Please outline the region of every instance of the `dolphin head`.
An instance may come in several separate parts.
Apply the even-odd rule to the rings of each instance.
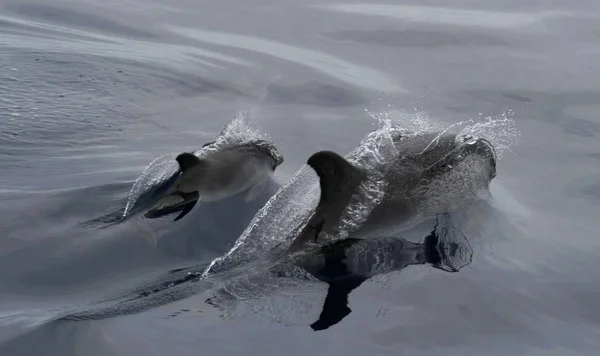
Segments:
[[[271,166],[273,171],[280,165],[283,163],[284,159],[273,143],[265,140],[256,140],[249,143],[252,146],[259,151],[265,154],[266,157],[270,158],[272,162]]]
[[[468,170],[473,173],[477,173],[482,177],[490,181],[496,176],[496,164],[497,158],[495,150],[491,142],[484,138],[474,137],[470,135],[456,135],[451,145],[437,161],[429,166],[427,173],[432,176],[437,176],[442,175],[453,170],[459,170],[461,169]]]
[[[486,139],[467,136],[454,136],[451,141],[449,136],[446,142],[453,143],[442,149],[437,150],[436,154],[430,158],[438,158],[433,164],[424,165],[415,184],[411,189],[411,194],[415,203],[415,209],[422,216],[453,210],[480,197],[489,195],[489,186],[496,174],[496,155],[493,145]]]
[[[463,139],[464,153],[467,154],[476,155],[482,158],[487,164],[487,169],[489,173],[489,178],[490,180],[496,177],[496,169],[497,157],[495,149],[491,142],[486,139],[482,138],[475,138],[468,136]],[[459,136],[457,136],[457,139],[460,139]]]

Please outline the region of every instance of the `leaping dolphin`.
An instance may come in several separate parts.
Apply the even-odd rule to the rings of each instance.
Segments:
[[[181,212],[173,221],[179,220],[191,211],[198,201],[217,201],[239,193],[248,190],[245,201],[253,200],[264,190],[268,173],[272,173],[283,161],[283,157],[277,153],[272,144],[262,139],[226,147],[203,157],[187,152],[179,154],[176,158],[179,167],[164,195],[144,216],[151,219],[161,217],[171,213]],[[202,147],[208,147],[215,143],[211,142]]]
[[[210,202],[219,201],[247,191],[245,202],[253,201],[264,192],[267,185],[272,187],[275,180],[273,174],[276,168],[283,162],[283,158],[274,144],[261,133],[246,126],[241,117],[228,123],[214,141],[206,143],[200,149],[175,155],[169,154],[158,157],[147,166],[133,184],[130,190],[124,208],[82,223],[83,226],[105,228],[122,223],[141,213],[146,219],[155,219],[178,213],[175,220],[179,220],[191,212],[199,200]],[[136,226],[143,231],[143,236],[154,246],[158,242],[154,231],[137,219]]]
[[[321,235],[336,236],[339,232],[344,213],[362,184],[369,179],[374,170],[384,182],[382,200],[371,210],[366,220],[347,237],[360,238],[390,233],[394,229],[413,225],[425,217],[452,210],[474,198],[481,192],[487,190],[491,181],[496,176],[496,154],[492,145],[487,139],[444,133],[428,133],[406,138],[401,136],[394,137],[394,144],[398,154],[368,168],[352,163],[333,151],[321,151],[313,154],[306,163],[318,174],[320,187],[320,199],[312,217],[291,245],[290,251],[296,251],[310,242],[317,242]]]

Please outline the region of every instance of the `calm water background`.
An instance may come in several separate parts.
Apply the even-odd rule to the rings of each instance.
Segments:
[[[404,1],[400,2],[246,1],[52,1],[6,1],[0,6],[0,355],[70,354],[75,355],[305,354],[474,355],[596,355],[600,349],[599,205],[600,201],[600,47],[600,5],[593,1],[479,2]],[[366,283],[350,295],[351,314],[339,324],[323,332],[314,332],[304,325],[287,325],[253,313],[226,320],[200,295],[121,318],[48,327],[43,322],[56,311],[136,287],[174,268],[205,262],[226,251],[269,194],[247,209],[227,213],[233,219],[219,222],[209,218],[185,229],[199,229],[214,240],[172,239],[153,250],[130,234],[74,228],[78,223],[105,214],[121,204],[131,184],[149,162],[162,154],[194,149],[213,139],[223,126],[242,111],[249,111],[255,126],[270,134],[286,159],[275,175],[283,183],[317,150],[330,149],[344,153],[354,148],[375,122],[366,112],[387,112],[396,123],[426,123],[442,127],[469,120],[511,119],[515,127],[511,134],[491,130],[490,137],[508,137],[492,188],[501,233],[487,235],[474,243],[474,261],[459,273],[449,274],[426,267],[408,268],[381,283]]]

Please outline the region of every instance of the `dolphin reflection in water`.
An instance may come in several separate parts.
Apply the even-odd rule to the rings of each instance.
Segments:
[[[233,281],[224,284],[222,288],[217,290],[214,296],[207,299],[206,302],[221,309],[232,307],[241,300],[238,296],[247,294],[244,288],[255,289],[250,293],[269,294],[269,288],[261,285],[261,279],[267,285],[283,285],[277,279],[293,279],[316,280],[327,283],[327,293],[318,319],[310,325],[313,330],[317,331],[326,329],[338,323],[351,313],[348,303],[349,294],[366,281],[374,277],[400,271],[408,266],[427,265],[451,273],[457,272],[472,261],[473,251],[467,237],[454,225],[457,221],[452,219],[455,214],[439,214],[430,232],[419,242],[412,242],[407,239],[395,237],[384,237],[365,239],[348,238],[325,246],[313,253],[297,256],[272,268],[265,274],[250,277],[247,282]],[[298,268],[306,274],[298,274]],[[263,291],[254,290],[259,288]]]

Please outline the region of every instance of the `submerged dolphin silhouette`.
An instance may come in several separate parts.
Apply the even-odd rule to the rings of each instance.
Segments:
[[[400,238],[377,238],[368,240],[349,238],[323,247],[317,253],[298,259],[296,264],[318,279],[328,284],[328,291],[318,320],[311,324],[311,328],[316,331],[326,329],[338,323],[344,318],[351,313],[348,303],[349,294],[367,280],[375,276],[401,270],[412,265],[428,265],[447,272],[457,272],[463,267],[471,263],[473,251],[467,239],[460,230],[456,229],[445,214],[437,219],[435,225],[427,236],[420,242],[413,242]]]
[[[405,238],[394,236],[379,236],[369,239],[348,238],[322,247],[309,253],[295,256],[290,260],[283,259],[280,263],[264,271],[249,271],[248,275],[241,278],[227,281],[214,292],[205,302],[227,313],[234,312],[238,303],[250,304],[252,308],[269,303],[273,296],[282,292],[282,288],[291,287],[290,293],[298,287],[305,291],[304,284],[313,285],[316,279],[327,284],[327,293],[321,305],[319,316],[309,326],[316,331],[326,329],[338,323],[351,313],[348,300],[350,293],[371,278],[400,271],[410,266],[426,265],[454,274],[472,262],[473,250],[469,241],[469,237],[480,232],[477,225],[474,230],[471,225],[474,208],[478,211],[489,211],[490,206],[484,199],[478,202],[456,212],[440,214],[432,221],[427,221],[418,228],[411,231],[412,238]],[[306,301],[299,299],[298,307],[302,308],[302,315],[310,315],[305,308],[307,304],[319,299],[311,296]],[[261,308],[267,311],[267,315],[281,321],[280,316],[273,313],[276,308]],[[293,309],[295,301],[290,301],[291,305],[286,306],[285,310]],[[419,242],[411,241],[418,236]]]
[[[251,201],[261,194],[265,187],[268,174],[274,171],[283,161],[283,157],[279,155],[272,144],[263,140],[256,140],[246,143],[225,147],[203,157],[199,157],[195,154],[186,152],[178,155],[176,159],[179,165],[179,169],[170,180],[169,184],[159,201],[145,213],[145,217],[151,219],[162,217],[169,214],[181,212],[173,221],[179,220],[191,211],[198,201],[217,201],[239,193],[249,189],[245,201]],[[215,143],[211,142],[202,147],[206,147]]]
[[[347,237],[366,238],[370,236],[385,234],[394,229],[413,225],[425,217],[449,211],[474,198],[482,191],[486,191],[496,174],[496,155],[492,144],[484,139],[445,133],[426,133],[407,138],[399,135],[393,138],[397,154],[392,159],[384,160],[368,170],[331,151],[321,151],[313,154],[306,163],[318,174],[320,187],[320,199],[312,217],[293,242],[288,251],[293,252],[303,248],[308,242],[318,242],[321,235],[337,236],[342,223],[342,216],[363,183],[368,180],[369,173],[376,170],[386,183],[381,201],[376,204],[363,223]]]

